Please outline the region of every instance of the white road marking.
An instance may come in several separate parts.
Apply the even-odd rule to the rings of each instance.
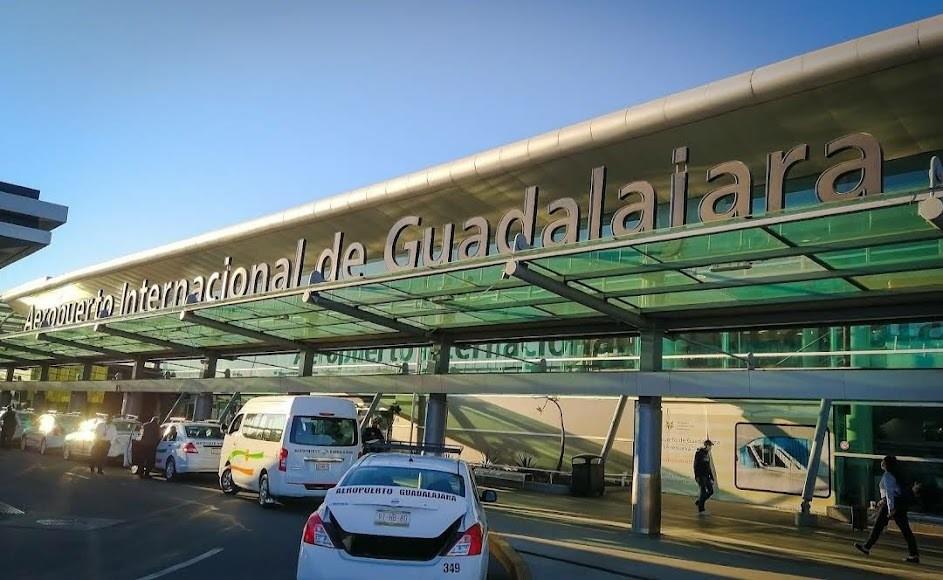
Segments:
[[[11,505],[7,504],[3,502],[0,502],[0,514],[7,515],[24,515],[25,512]]]
[[[137,579],[138,580],[153,580],[167,575],[190,566],[215,555],[223,551],[223,548],[215,548],[188,560],[167,568]]]

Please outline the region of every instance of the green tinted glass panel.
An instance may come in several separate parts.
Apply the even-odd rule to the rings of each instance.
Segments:
[[[383,315],[396,317],[405,316],[415,316],[438,313],[447,312],[451,310],[449,305],[451,298],[447,296],[441,298],[437,297],[433,297],[422,299],[413,299],[381,304],[374,304],[371,309]]]
[[[465,292],[501,286],[510,286],[519,285],[519,282],[512,280],[501,280],[504,269],[503,265],[498,265],[453,272],[437,273],[388,282],[384,285],[412,296],[427,296],[453,292]]]
[[[915,289],[931,289],[935,290],[943,288],[943,269],[930,269],[907,272],[903,272],[854,277],[855,280],[871,290],[889,291]]]
[[[381,303],[393,300],[402,300],[410,297],[410,295],[400,290],[393,288],[381,283],[367,284],[360,286],[335,289],[324,293],[330,298],[356,304],[372,304]]]
[[[916,204],[910,204],[853,213],[823,217],[776,225],[769,228],[797,245],[826,245],[858,240],[876,241],[882,238],[889,238],[893,241],[899,241],[898,236],[913,237],[932,232],[933,226],[918,216]]]
[[[656,261],[640,253],[633,248],[623,248],[591,251],[582,253],[556,257],[536,259],[532,263],[559,275],[574,276],[631,270],[636,267],[648,264],[656,263]]]
[[[860,292],[856,287],[841,279],[825,279],[809,281],[699,291],[681,292],[635,297],[626,300],[644,309],[674,308],[707,304],[719,304],[762,301],[785,301],[805,299],[817,296],[827,296]]]
[[[929,240],[925,241],[879,246],[871,246],[864,248],[819,253],[815,256],[833,268],[848,269],[912,264],[943,259],[943,240]]]
[[[760,228],[749,229],[709,234],[645,244],[639,247],[641,251],[660,262],[669,263],[703,260],[710,260],[715,263],[730,259],[742,259],[745,254],[786,248],[784,244]]]
[[[574,316],[599,316],[598,312],[580,304],[569,302],[559,302],[561,303],[545,304],[539,306],[540,310],[550,313],[557,316],[563,316],[567,317]]]
[[[694,283],[691,277],[674,270],[667,270],[663,271],[631,274],[619,276],[609,276],[602,278],[595,278],[588,279],[582,282],[597,291],[607,294],[629,292],[658,288],[663,288]]]

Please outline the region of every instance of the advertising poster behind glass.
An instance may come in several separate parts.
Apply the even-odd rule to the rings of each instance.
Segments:
[[[805,481],[809,458],[813,444],[815,427],[807,425],[789,425],[766,423],[737,423],[735,431],[736,446],[735,451],[735,486],[739,489],[771,492],[792,495],[801,495]],[[813,496],[825,498],[831,495],[831,433],[827,432]]]

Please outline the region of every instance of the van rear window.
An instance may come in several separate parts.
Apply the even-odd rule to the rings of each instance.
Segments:
[[[297,416],[293,419],[290,436],[290,442],[294,444],[312,446],[351,446],[356,445],[358,439],[356,422],[352,419],[348,418],[304,416]]]

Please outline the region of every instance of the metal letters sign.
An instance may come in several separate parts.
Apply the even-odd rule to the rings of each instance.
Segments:
[[[522,206],[505,212],[495,226],[483,216],[471,216],[459,222],[424,226],[422,216],[405,216],[390,226],[385,241],[383,259],[386,272],[395,272],[497,254],[511,254],[516,238],[528,247],[555,247],[603,237],[606,206],[607,170],[603,165],[592,170],[586,201],[585,221],[579,201],[572,197],[559,198],[542,207],[537,184],[524,189]],[[119,297],[99,291],[96,296],[44,309],[31,308],[23,330],[28,331],[164,309],[186,305],[268,293],[302,286],[307,243],[304,237],[297,242],[294,257],[279,258],[276,262],[233,267],[232,258],[225,258],[222,269],[209,275],[156,283],[124,284]],[[883,190],[883,153],[878,139],[867,133],[852,133],[824,145],[824,160],[842,156],[818,176],[814,190],[820,202],[844,201],[876,194]],[[699,198],[698,217],[702,223],[751,216],[753,176],[744,161],[730,160],[708,168],[704,177],[710,189]],[[657,225],[658,197],[653,183],[640,179],[619,186],[615,197],[619,205],[613,209],[608,231],[616,238],[653,230]],[[314,267],[311,283],[348,279],[363,275],[362,268],[369,262],[366,246],[361,241],[345,242],[345,232],[335,232],[332,246],[321,251]],[[766,213],[785,209],[785,183],[789,171],[812,156],[809,144],[800,143],[785,151],[775,151],[767,154],[764,197]],[[688,166],[691,153],[688,147],[678,147],[671,152],[672,172],[669,181],[669,227],[678,227],[687,224],[690,179]],[[931,187],[943,182],[943,167],[935,156],[930,175]],[[857,175],[857,182],[848,188],[846,179]]]

